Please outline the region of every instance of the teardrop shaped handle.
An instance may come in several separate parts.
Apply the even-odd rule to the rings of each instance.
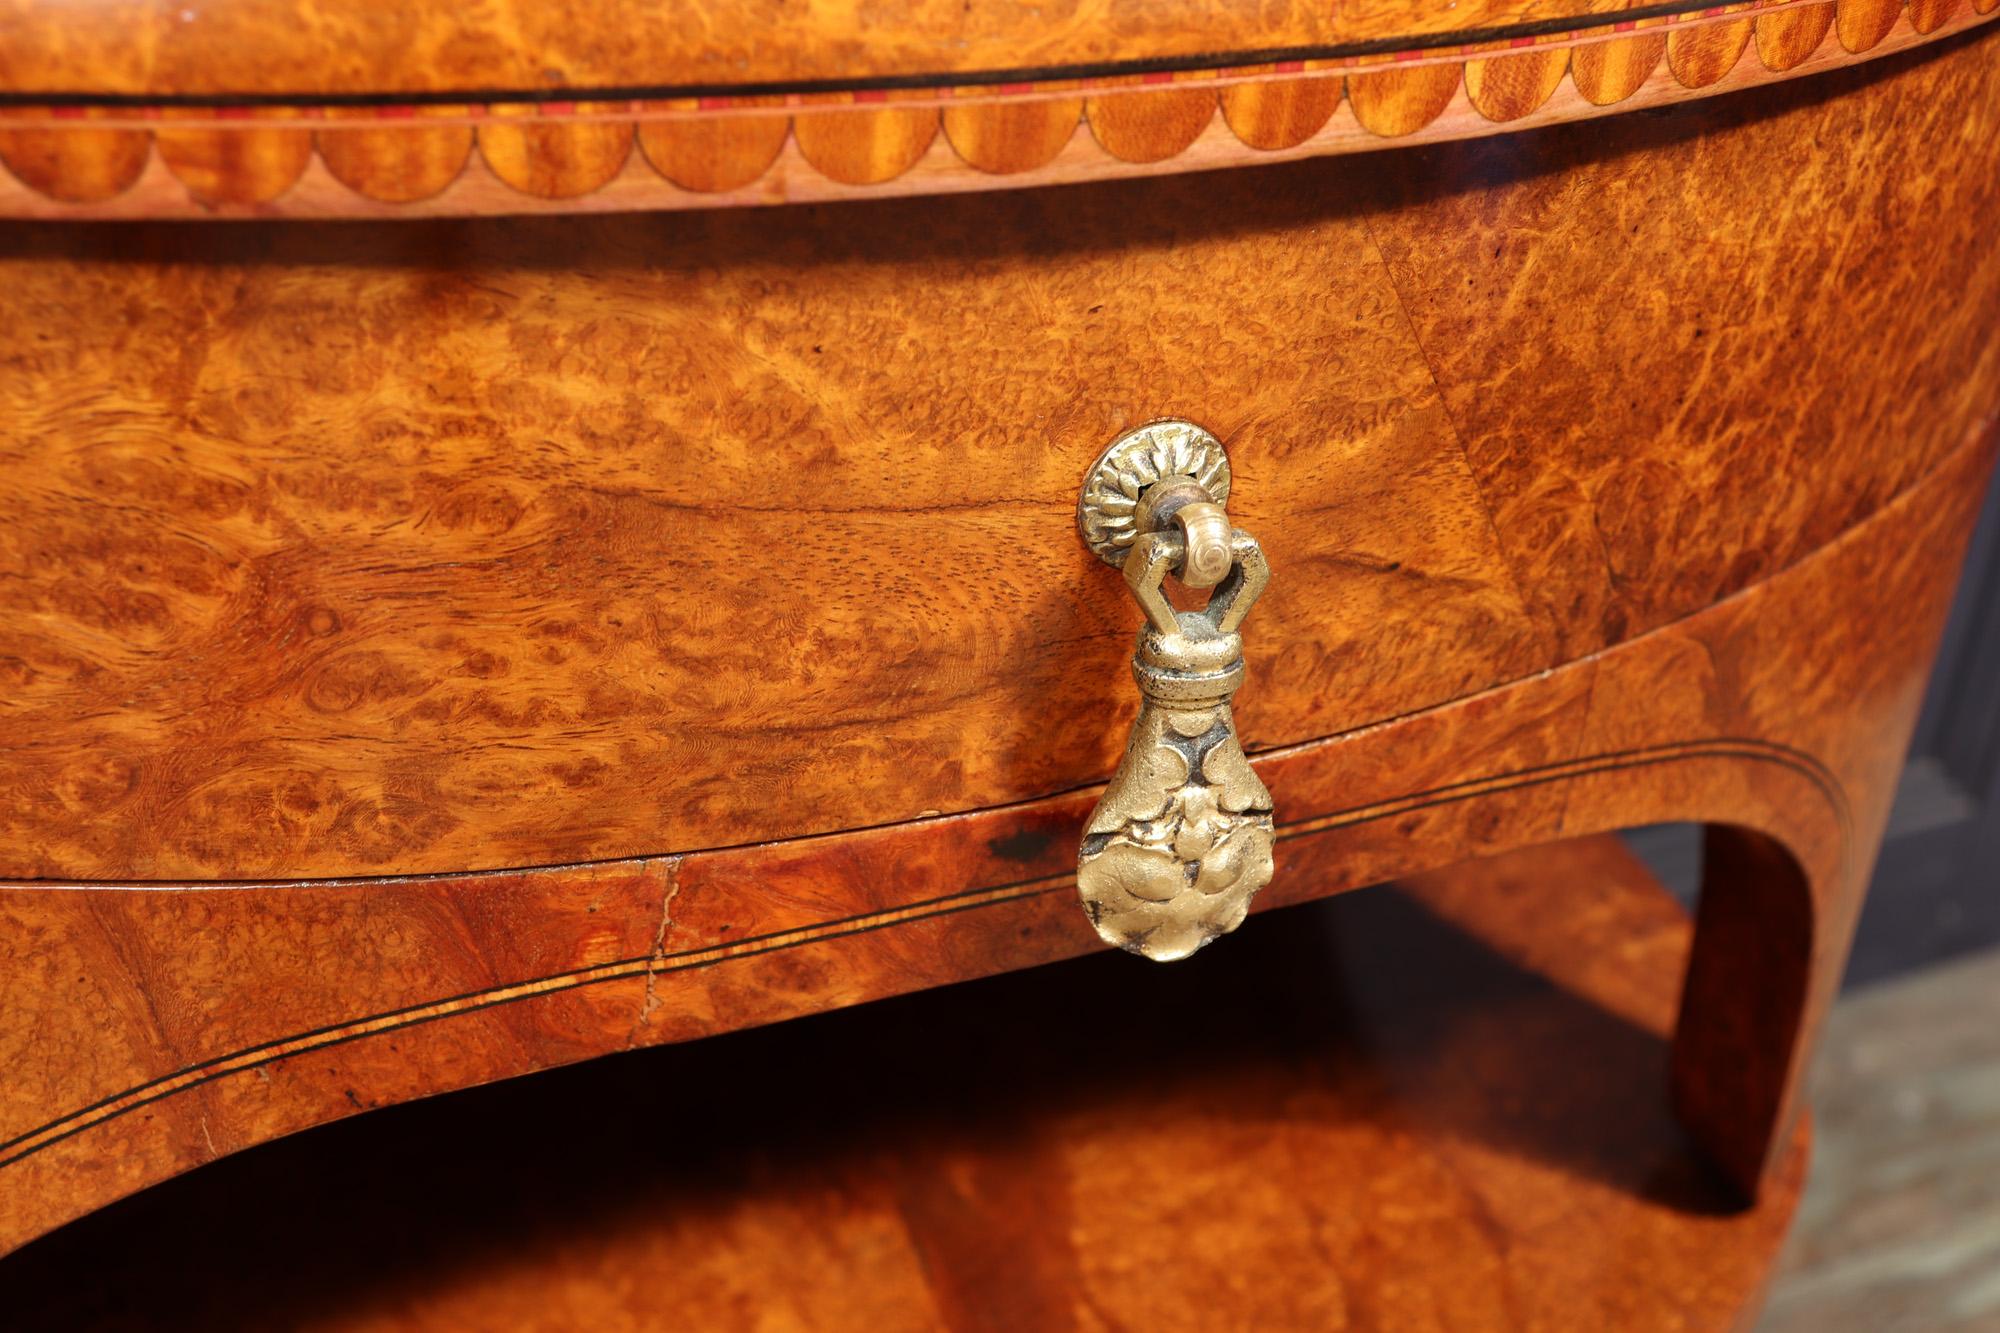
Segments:
[[[1222,446],[1198,427],[1177,421],[1156,423],[1115,441],[1087,482],[1078,520],[1091,541],[1091,491],[1110,470],[1121,493],[1133,481],[1132,528],[1117,545],[1128,585],[1145,616],[1132,660],[1142,704],[1123,758],[1084,830],[1076,878],[1085,912],[1103,940],[1157,961],[1179,960],[1242,923],[1253,895],[1273,876],[1272,799],[1242,751],[1230,705],[1244,678],[1240,625],[1269,580],[1262,548],[1248,532],[1215,522],[1222,507],[1206,493],[1169,507],[1159,502],[1159,488],[1192,486],[1187,466],[1201,468],[1207,460],[1175,452],[1187,441],[1219,458]],[[1204,540],[1218,544],[1206,569],[1227,568],[1202,611],[1176,611],[1163,589],[1168,573],[1195,570]]]

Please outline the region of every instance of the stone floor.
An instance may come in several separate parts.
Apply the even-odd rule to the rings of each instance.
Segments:
[[[1963,1330],[2000,1330],[2000,951],[1992,951],[1851,993],[1834,1010],[1825,1039],[1814,1098],[1817,1132],[1812,1175],[1785,1264],[1771,1295],[1759,1333],[1958,1333]]]

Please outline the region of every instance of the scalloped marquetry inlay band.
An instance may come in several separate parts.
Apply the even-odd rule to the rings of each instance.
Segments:
[[[1204,169],[1469,137],[1684,100],[1833,68],[1912,47],[1981,24],[2000,10],[2000,0],[1770,0],[1543,36],[1344,59],[1008,85],[948,86],[654,101],[302,107],[66,105],[0,107],[0,217],[403,216],[689,208],[988,189]]]

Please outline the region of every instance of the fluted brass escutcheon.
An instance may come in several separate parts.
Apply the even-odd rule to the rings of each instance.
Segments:
[[[1131,663],[1143,700],[1124,757],[1086,827],[1079,854],[1078,888],[1085,911],[1103,940],[1160,962],[1181,959],[1242,923],[1254,893],[1272,878],[1274,834],[1271,797],[1244,757],[1230,704],[1244,677],[1240,625],[1268,580],[1268,567],[1256,539],[1230,525],[1222,507],[1231,479],[1220,442],[1192,422],[1170,420],[1150,423],[1113,441],[1086,478],[1077,520],[1086,543],[1107,562],[1119,565],[1145,618]],[[1192,587],[1214,587],[1205,609],[1177,612],[1162,585],[1170,572]]]

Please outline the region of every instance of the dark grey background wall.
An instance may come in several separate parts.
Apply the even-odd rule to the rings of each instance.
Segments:
[[[2000,489],[1991,497],[1967,561],[1965,576],[1918,727],[1849,971],[1850,986],[1948,956],[2000,943]]]
[[[1862,985],[1959,954],[2000,944],[2000,488],[1995,489],[1969,553],[1963,581],[1917,729],[1847,973],[1848,986]],[[1676,891],[1691,899],[1699,876],[1699,830],[1692,826],[1664,826],[1630,834],[1634,847]]]

